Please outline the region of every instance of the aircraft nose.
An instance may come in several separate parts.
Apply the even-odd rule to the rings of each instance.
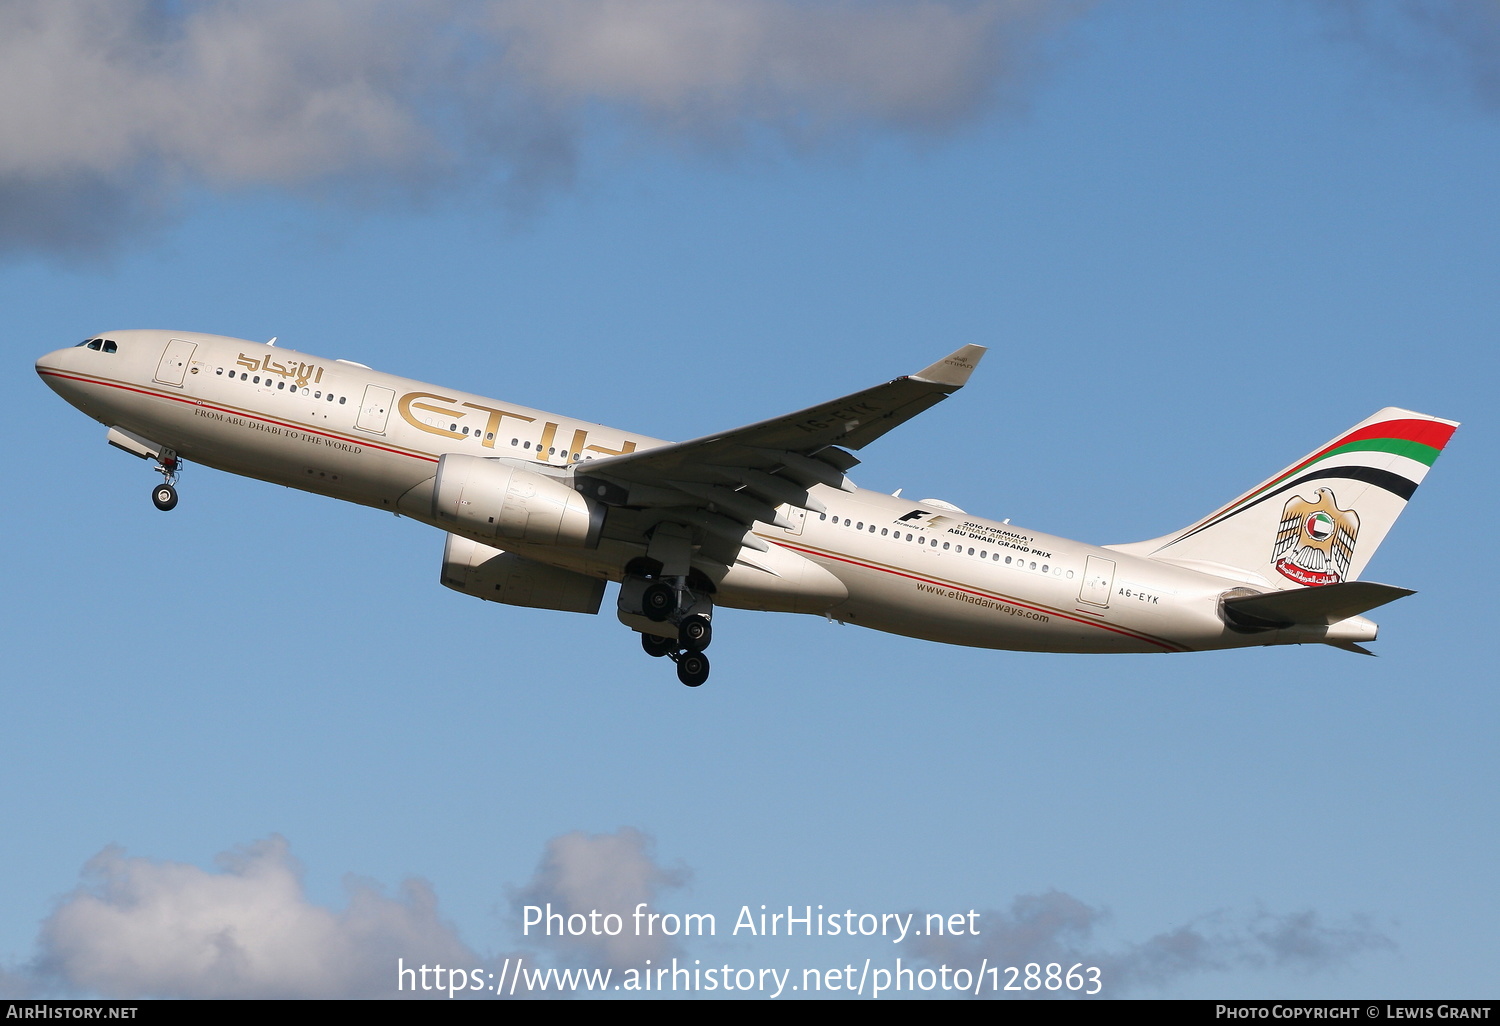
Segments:
[[[49,387],[70,402],[74,402],[72,382],[68,373],[70,367],[75,366],[72,362],[74,348],[66,348],[53,351],[38,358],[35,363],[35,371]]]
[[[56,350],[38,358],[35,363],[35,371],[45,379],[49,373],[56,373],[60,368],[60,357],[67,350]]]

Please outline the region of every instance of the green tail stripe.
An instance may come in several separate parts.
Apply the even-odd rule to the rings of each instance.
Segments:
[[[1431,467],[1440,452],[1438,448],[1402,438],[1370,438],[1351,442],[1333,449],[1306,463],[1295,467],[1266,485],[1237,506],[1243,506],[1268,490],[1314,465],[1340,454],[1359,451],[1373,451],[1402,456]]]
[[[1346,452],[1357,451],[1379,451],[1406,457],[1430,467],[1439,454],[1440,450],[1432,446],[1408,440],[1396,438],[1366,439],[1349,443],[1332,450],[1324,455],[1324,459]]]

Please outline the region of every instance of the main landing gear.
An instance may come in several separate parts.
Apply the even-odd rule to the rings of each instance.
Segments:
[[[631,574],[622,583],[619,601],[620,619],[640,632],[642,648],[649,656],[670,658],[676,665],[679,681],[689,687],[697,687],[706,682],[710,671],[709,661],[704,652],[712,640],[711,618],[713,605],[707,582],[693,581],[691,577],[657,578]]]
[[[164,481],[153,489],[152,500],[158,510],[170,511],[178,504],[178,494],[175,488],[175,482],[181,470],[181,460],[171,449],[164,449],[157,458],[155,469],[163,475]]]

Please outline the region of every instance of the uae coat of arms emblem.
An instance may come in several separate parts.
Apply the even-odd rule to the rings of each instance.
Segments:
[[[1319,488],[1312,502],[1295,494],[1284,507],[1272,556],[1275,569],[1290,580],[1306,586],[1320,586],[1342,582],[1347,578],[1359,525],[1358,514],[1352,510],[1339,510],[1331,488]]]

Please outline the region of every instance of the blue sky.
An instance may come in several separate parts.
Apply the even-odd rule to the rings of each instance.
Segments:
[[[8,318],[6,541],[6,715],[0,718],[0,994],[389,994],[397,956],[489,967],[517,952],[543,966],[675,957],[747,967],[1074,959],[1103,966],[1105,995],[1157,997],[1491,997],[1498,944],[1496,704],[1487,622],[1494,489],[1500,21],[1492,5],[1426,2],[1217,4],[594,2],[393,5],[138,5],[1,6],[0,292]],[[966,390],[864,451],[855,481],[1099,544],[1152,537],[1185,524],[1384,405],[1465,422],[1365,575],[1419,592],[1381,611],[1377,660],[1319,647],[1146,658],[965,651],[800,617],[720,611],[711,684],[688,692],[611,617],[485,605],[440,587],[435,531],[371,511],[190,466],[172,515],[150,507],[151,474],[34,378],[36,356],[108,328],[161,327],[260,339],[673,439],[749,423],[912,371],[966,342],[991,348]],[[621,895],[719,918],[718,938],[639,948],[550,943],[519,935],[517,907],[532,899],[579,906]],[[727,937],[741,905],[883,912],[983,912],[981,937],[923,949],[911,941]],[[175,916],[287,957],[231,971],[149,928]]]

